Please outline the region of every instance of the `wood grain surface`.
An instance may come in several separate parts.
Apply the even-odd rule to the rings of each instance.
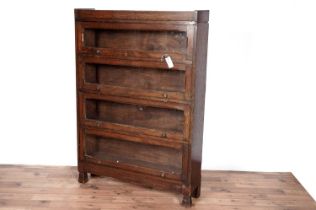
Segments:
[[[174,193],[149,189],[117,180],[107,177],[92,177],[87,184],[79,184],[77,181],[77,167],[26,166],[20,165],[0,165],[0,210],[19,209],[21,210],[32,209],[38,210],[43,209],[66,210],[137,209],[169,209],[176,210],[185,208],[179,205],[182,199],[181,195]],[[315,202],[308,194],[291,173],[268,173],[246,172],[218,171],[202,171],[202,191],[200,199],[194,199],[192,210],[199,209],[206,210],[316,210]]]

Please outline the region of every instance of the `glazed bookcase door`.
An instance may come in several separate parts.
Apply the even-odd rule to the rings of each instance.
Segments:
[[[141,23],[113,23],[81,22],[78,26],[78,31],[81,36],[78,46],[79,51],[86,53],[92,53],[98,55],[102,55],[111,57],[128,59],[135,58],[146,59],[158,61],[161,61],[164,55],[168,55],[176,62],[190,62],[192,57],[192,50],[191,46],[193,42],[193,34],[194,30],[192,25],[176,24],[161,24],[155,23],[151,24]]]
[[[139,138],[127,135],[123,135],[112,133],[103,132],[99,130],[91,129],[82,129],[80,136],[83,140],[84,149],[82,150],[84,159],[93,163],[121,168],[137,172],[144,172],[151,175],[157,176],[162,178],[180,180],[182,176],[183,160],[183,148],[182,144],[167,144],[163,146],[157,143],[143,143],[143,140]]]
[[[191,84],[191,73],[192,65],[176,64],[174,68],[168,69],[163,62],[154,62],[122,60],[101,57],[85,56],[81,56],[81,64],[78,66],[79,70],[80,88],[86,90],[97,92],[107,95],[116,95],[147,98],[148,97],[167,102],[170,100],[175,101],[182,101],[190,98],[191,94],[190,88]]]
[[[148,100],[139,100],[115,97],[101,97],[95,94],[80,94],[80,101],[82,105],[80,108],[80,118],[83,125],[116,130],[119,130],[131,133],[138,133],[150,136],[162,138],[162,140],[167,139],[172,139],[176,141],[188,141],[189,131],[188,124],[190,121],[190,110],[188,106],[184,104],[173,104],[161,102],[152,102],[148,103]]]

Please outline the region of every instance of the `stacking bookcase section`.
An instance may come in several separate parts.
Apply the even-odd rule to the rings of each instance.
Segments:
[[[186,62],[186,60],[192,58],[192,50],[191,46],[193,41],[193,28],[183,24],[154,23],[133,23],[129,22],[121,23],[93,22],[82,22],[78,24],[77,31],[81,36],[81,41],[78,45],[78,49],[80,52],[126,59],[127,58],[138,58],[150,60],[160,61],[163,54],[169,54],[176,62]]]
[[[78,159],[79,183],[87,183],[89,174],[107,176],[157,189],[170,190],[182,193],[183,197],[182,204],[188,206],[192,204],[191,197],[199,197],[201,186],[201,170],[204,104],[206,73],[207,41],[208,31],[208,11],[168,12],[146,11],[109,11],[86,9],[76,9],[75,13],[76,43],[77,114],[78,136]]]
[[[117,95],[129,97],[145,98],[149,97],[153,99],[165,101],[180,101],[189,100],[191,96],[191,79],[192,67],[191,65],[179,64],[176,63],[172,69],[168,69],[164,62],[122,60],[109,58],[89,56],[81,56],[81,61],[78,66],[79,86],[82,90],[97,92],[106,95]]]
[[[134,133],[163,138],[174,139],[180,141],[187,141],[189,137],[189,131],[188,126],[184,126],[190,123],[190,116],[189,118],[190,111],[189,106],[185,104],[180,104],[149,101],[147,100],[126,98],[111,96],[101,96],[94,94],[85,94],[79,93],[79,100],[83,102],[82,106],[79,108],[80,118],[82,125],[128,132],[129,133]]]
[[[84,152],[86,161],[93,163],[106,165],[110,167],[115,167],[123,169],[129,168],[127,169],[134,172],[143,173],[167,179],[181,180],[183,166],[184,150],[183,144],[177,143],[170,143],[162,145],[157,141],[154,141],[149,144],[142,142],[145,140],[138,137],[120,134],[118,133],[109,133],[91,129],[83,129],[82,131],[84,146]]]

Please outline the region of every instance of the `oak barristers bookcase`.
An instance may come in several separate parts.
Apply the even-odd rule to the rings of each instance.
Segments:
[[[183,194],[183,204],[191,205],[191,196],[199,198],[201,182],[201,165],[206,67],[208,28],[208,11],[172,12],[126,11],[110,11],[75,9],[76,42],[77,88],[78,130],[78,160],[79,182],[84,183],[88,181],[88,174],[109,176],[126,181],[138,183],[148,187],[178,191]]]

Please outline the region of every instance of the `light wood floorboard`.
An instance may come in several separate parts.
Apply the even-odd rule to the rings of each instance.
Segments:
[[[43,209],[66,210],[86,210],[133,209],[140,210],[149,209],[170,210],[186,209],[180,205],[182,197],[178,194],[148,189],[128,183],[121,182],[111,178],[105,177],[92,177],[87,184],[79,184],[77,181],[77,171],[76,167],[27,166],[20,165],[0,165],[0,210],[7,210],[17,209],[24,210],[30,209],[39,210]],[[315,202],[291,173],[269,173],[247,172],[221,171],[203,171],[202,176],[202,182],[201,197],[193,200],[192,210],[200,209],[203,210],[316,210]]]

